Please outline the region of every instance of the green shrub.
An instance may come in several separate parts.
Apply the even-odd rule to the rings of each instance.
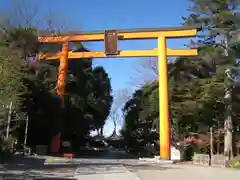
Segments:
[[[12,137],[10,137],[6,140],[3,140],[0,144],[0,151],[3,153],[12,153],[12,149],[13,151],[12,146],[12,142],[16,139]]]
[[[240,156],[238,156],[233,159],[228,161],[227,163],[227,167],[234,168],[239,168],[240,170]]]

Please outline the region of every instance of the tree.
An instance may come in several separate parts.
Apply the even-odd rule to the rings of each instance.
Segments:
[[[231,110],[234,125],[239,126],[238,114],[239,110],[239,88],[238,84],[239,74],[238,68],[236,64],[236,58],[239,43],[237,30],[239,25],[238,17],[238,13],[234,13],[238,2],[220,0],[212,1],[208,0],[198,1],[192,0],[192,5],[190,9],[191,14],[183,19],[185,24],[201,24],[198,34],[199,36],[197,41],[192,41],[189,46],[199,49],[199,55],[195,57],[182,57],[168,63],[169,79],[170,114],[174,139],[178,141],[186,137],[198,134],[204,134],[208,135],[210,127],[217,128],[223,128],[227,129],[224,125],[224,120],[226,105],[228,105],[225,98],[225,92],[226,88],[231,90]],[[142,135],[152,128],[148,122],[154,122],[155,127],[159,127],[157,114],[159,114],[158,105],[158,84],[156,80],[155,85],[154,82],[144,86],[138,91],[142,95],[135,96],[125,105],[125,129],[132,129],[123,131],[129,133],[127,138],[138,139],[148,139]],[[232,34],[227,43],[220,40],[227,34]],[[226,68],[229,73],[233,80],[226,80]],[[231,125],[228,127],[228,134],[232,134]],[[138,136],[133,138],[134,132],[141,132]],[[226,118],[228,125],[232,118]],[[231,149],[230,140],[226,144]],[[143,123],[146,129],[142,128]],[[234,126],[233,130],[238,130]],[[154,117],[157,120],[153,121]]]
[[[105,71],[102,67],[98,67],[92,68],[92,59],[76,59],[69,62],[69,70],[68,81],[66,89],[65,111],[64,120],[64,137],[67,140],[72,140],[75,145],[84,144],[87,136],[89,136],[90,131],[102,129],[109,114],[112,103],[111,86],[110,79]],[[74,51],[89,51],[82,46]]]
[[[126,102],[131,98],[130,91],[127,89],[120,89],[116,91],[113,94],[114,97],[113,102],[111,109],[111,111],[109,115],[109,119],[113,122],[114,128],[112,135],[112,136],[116,136],[117,134],[117,125],[122,126],[122,122],[124,118],[123,113],[123,109]]]
[[[33,145],[40,143],[41,144],[49,144],[52,135],[60,128],[58,125],[63,126],[64,123],[58,123],[60,119],[67,124],[66,129],[65,137],[67,137],[69,133],[75,125],[79,126],[80,132],[77,137],[83,138],[82,137],[97,126],[98,122],[97,117],[89,118],[98,113],[94,108],[90,109],[90,102],[85,110],[78,107],[83,103],[78,101],[84,99],[83,104],[87,104],[88,100],[80,97],[84,94],[74,92],[71,95],[71,99],[75,104],[69,108],[61,109],[61,104],[60,99],[56,96],[55,91],[58,69],[58,63],[55,62],[51,63],[32,63],[33,61],[29,62],[29,56],[34,57],[38,51],[43,51],[44,49],[40,49],[38,45],[37,36],[39,23],[42,23],[47,32],[59,32],[59,26],[57,27],[51,16],[51,20],[43,22],[38,15],[39,11],[39,6],[29,8],[27,0],[16,1],[12,1],[12,9],[3,12],[5,12],[1,26],[1,36],[4,40],[2,44],[11,48],[11,53],[22,60],[21,65],[15,70],[25,76],[17,76],[16,80],[19,85],[22,85],[26,88],[16,89],[19,90],[16,96],[18,99],[21,112],[26,113],[29,117],[29,131],[28,144]],[[93,92],[98,85],[94,86],[93,70],[91,70],[82,80],[80,76],[82,72],[74,75],[69,71],[69,80],[72,76],[79,81],[78,85],[87,82],[85,85],[91,84],[91,89]],[[46,51],[58,51],[60,47],[53,44],[48,45],[44,45]],[[87,63],[81,63],[77,66],[76,64],[76,70],[86,70],[80,66]],[[99,112],[100,115],[107,114],[107,109],[109,102],[105,106],[104,112]],[[73,117],[73,123],[66,123],[68,116]],[[92,106],[96,106],[97,99],[93,100],[88,96],[93,101]],[[98,106],[99,106],[103,97],[99,97]],[[43,128],[45,132],[43,136],[38,135],[42,134]],[[73,87],[77,89],[76,82]],[[13,104],[16,109],[18,104]],[[30,66],[29,68],[28,63],[34,64]],[[21,17],[20,21],[17,17]],[[19,134],[23,135],[23,131]],[[95,78],[96,78],[98,73],[96,73]],[[84,121],[79,121],[84,118]],[[79,140],[73,139],[77,142]],[[72,131],[75,132],[76,128]],[[11,89],[10,92],[14,92]],[[87,81],[84,80],[86,77]],[[21,16],[16,16],[17,14]]]
[[[122,131],[122,133],[128,147],[135,148],[139,148],[140,146],[140,141],[142,141],[142,134],[140,131],[141,122],[139,120],[139,112],[141,109],[141,101],[142,91],[140,90],[136,90],[138,91],[135,91],[131,99],[128,101],[126,103],[123,110],[125,115],[124,124]]]
[[[20,81],[20,79],[23,75],[20,70],[19,67],[22,63],[22,59],[16,56],[17,55],[12,55],[10,51],[7,46],[3,46],[0,46],[0,76],[1,74],[0,86],[1,87],[0,94],[0,136],[5,135],[6,130],[7,118],[10,118],[11,115],[8,113],[12,111],[7,109],[11,108],[13,108],[8,106],[14,103],[15,107],[15,109],[17,109],[19,104],[20,98],[19,99],[20,91],[25,89],[23,85]]]
[[[224,54],[220,57],[220,61],[227,61],[231,66],[235,65],[234,61],[236,60],[235,53],[233,53],[232,47],[236,45],[236,40],[240,41],[235,37],[239,37],[239,25],[240,20],[238,11],[237,10],[240,4],[240,2],[236,0],[217,0],[213,1],[207,0],[199,1],[195,0],[191,0],[192,4],[191,11],[192,12],[188,18],[185,18],[185,24],[195,24],[197,23],[202,25],[202,32],[208,34],[201,36],[204,38],[198,42],[201,44],[210,44],[215,47],[221,47]],[[233,129],[232,116],[231,117],[232,111],[232,100],[229,99],[227,103],[225,123],[225,155],[229,157],[232,156],[232,133]],[[229,96],[231,91],[232,87],[227,87],[226,95]],[[217,38],[222,38],[223,40],[217,43]],[[218,64],[218,62],[214,64]],[[231,67],[229,70],[231,71]]]
[[[60,128],[57,124],[61,125],[64,131],[64,139],[72,141],[74,145],[78,145],[80,143],[84,143],[84,140],[91,130],[102,128],[109,113],[112,102],[111,87],[109,76],[102,67],[97,67],[92,70],[92,63],[91,59],[81,60],[75,60],[70,62],[69,67],[68,81],[66,89],[65,106],[64,110],[61,107],[61,100],[56,96],[55,89],[58,71],[59,62],[47,62],[35,63],[34,57],[30,62],[28,56],[34,56],[37,51],[58,51],[60,47],[51,44],[44,47],[44,49],[39,49],[39,47],[34,47],[39,43],[34,43],[37,37],[31,29],[24,29],[18,28],[16,29],[10,29],[4,37],[6,37],[5,44],[12,48],[12,54],[22,60],[20,64],[16,63],[17,67],[14,71],[11,71],[15,64],[11,67],[9,67],[9,72],[4,69],[3,73],[8,72],[9,79],[3,81],[7,86],[12,79],[17,81],[15,86],[11,87],[16,89],[9,89],[10,94],[16,92],[15,97],[19,99],[20,110],[28,115],[29,119],[28,144],[32,146],[38,144],[49,144],[54,133]],[[20,126],[20,141],[23,140],[24,130]],[[17,85],[21,85],[26,88],[17,88]],[[86,51],[82,46],[82,49],[78,49],[77,51]],[[38,134],[42,134],[43,128],[45,133],[41,136]],[[21,74],[24,76],[17,75],[15,71]],[[61,118],[62,123],[58,124]],[[14,95],[10,98],[13,99]]]
[[[93,69],[93,75],[94,77],[93,82],[96,93],[97,103],[94,108],[96,112],[94,117],[95,121],[95,125],[96,129],[100,129],[101,131],[100,133],[102,137],[103,135],[103,128],[108,117],[110,113],[112,104],[113,102],[112,91],[110,81],[110,79],[105,71],[103,67],[97,67]]]
[[[157,137],[153,135],[152,131],[153,129],[153,122],[154,124],[156,117],[158,120],[159,114],[159,108],[158,103],[159,105],[158,96],[158,82],[156,81],[150,84],[146,84],[143,88],[135,91],[131,99],[128,100],[125,105],[123,110],[124,112],[125,119],[124,124],[122,131],[122,133],[128,146],[137,150],[139,150],[143,147],[146,146],[147,143],[155,141]]]
[[[3,117],[1,124],[1,129],[4,129],[1,133],[8,129],[9,129],[9,124],[5,129],[7,123],[6,119],[10,120],[14,117],[15,123],[18,120],[23,118],[22,114],[20,110],[21,102],[22,98],[21,95],[26,92],[27,89],[25,85],[22,80],[26,75],[23,69],[27,68],[26,65],[27,59],[26,57],[32,53],[36,53],[37,43],[37,38],[34,34],[34,29],[15,29],[17,28],[7,29],[1,28],[0,50],[1,64],[1,74],[3,78],[1,78],[1,88],[2,86],[1,95],[1,110]],[[16,126],[10,128],[10,131],[16,130]],[[8,109],[9,104],[12,104],[11,110]]]

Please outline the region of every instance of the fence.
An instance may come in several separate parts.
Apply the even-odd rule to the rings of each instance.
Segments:
[[[221,167],[226,167],[227,162],[225,156],[223,155],[212,155],[211,160],[211,164],[212,166]]]
[[[210,156],[207,154],[199,154],[195,153],[193,157],[193,162],[194,164],[203,165],[209,166],[209,165],[217,167],[226,167],[227,162],[224,156],[222,155],[212,155],[211,159]]]
[[[206,154],[197,154],[195,153],[193,157],[193,162],[194,164],[203,165],[209,166],[210,164],[210,156]]]

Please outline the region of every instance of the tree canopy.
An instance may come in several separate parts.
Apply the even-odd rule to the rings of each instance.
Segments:
[[[61,99],[56,95],[55,88],[57,79],[59,61],[50,62],[42,61],[35,61],[35,54],[40,51],[58,51],[59,46],[54,44],[46,45],[40,47],[37,41],[36,30],[16,28],[6,30],[3,37],[2,44],[0,48],[1,66],[1,72],[2,78],[0,83],[2,88],[1,95],[1,103],[5,105],[12,101],[15,109],[19,109],[19,113],[24,113],[29,119],[28,143],[31,145],[42,144],[49,144],[53,135],[58,129],[60,125],[63,130],[63,138],[67,140],[73,141],[79,145],[84,142],[90,131],[102,128],[109,114],[112,103],[112,94],[110,78],[103,67],[98,67],[92,68],[92,59],[76,59],[69,62],[68,83],[67,81],[64,109],[61,108]],[[24,132],[24,120],[19,130],[20,134],[20,140],[23,140]],[[77,51],[87,51],[84,47],[75,44]],[[9,50],[7,47],[11,47]]]

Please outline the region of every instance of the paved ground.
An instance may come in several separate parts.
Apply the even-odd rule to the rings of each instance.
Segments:
[[[160,178],[164,180],[176,180],[174,179],[183,180],[227,180],[225,179],[234,180],[238,180],[240,176],[240,170],[229,169],[217,168],[206,167],[190,165],[161,165],[155,166],[143,165],[145,166],[132,167],[128,167],[128,171],[129,170],[135,174],[142,180],[159,180],[159,177]]]
[[[176,178],[180,180],[226,180],[224,179],[237,180],[240,176],[240,171],[231,169],[213,168],[196,166],[184,165],[156,164],[148,162],[143,162],[132,159],[120,159],[122,160],[114,159],[75,159],[71,161],[62,158],[58,159],[48,158],[48,162],[41,158],[27,158],[23,160],[21,158],[0,166],[0,180],[8,179],[15,180],[19,179],[26,180],[30,179],[47,180],[62,180],[66,179],[85,180],[123,180],[159,180],[160,178],[164,180],[175,180]]]
[[[163,164],[159,164],[147,162],[144,162],[132,159],[119,159],[121,160],[113,159],[79,159],[74,162],[79,165],[75,173],[75,178],[83,180],[91,180],[95,179],[102,180],[116,180],[120,179],[129,180],[127,179],[136,180],[159,180],[159,178],[166,180],[175,180],[177,176],[179,180],[223,180],[228,179],[235,180],[239,179],[240,175],[240,171],[231,169],[215,168],[190,165]]]
[[[79,165],[75,173],[74,178],[81,180],[97,180],[95,179],[102,180],[135,180],[137,177],[132,173],[128,171],[125,167],[120,164],[110,163],[91,163],[87,165],[85,164],[83,164]]]

